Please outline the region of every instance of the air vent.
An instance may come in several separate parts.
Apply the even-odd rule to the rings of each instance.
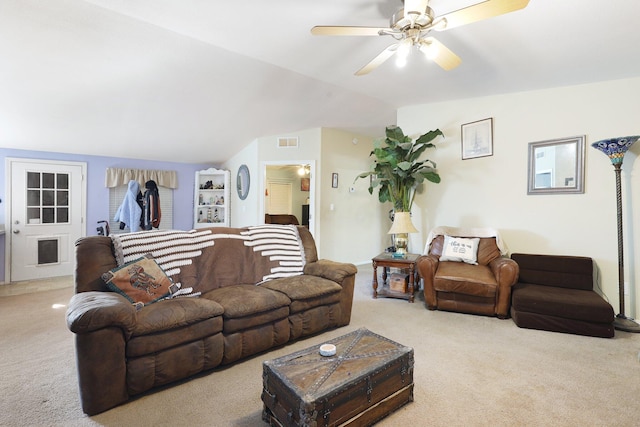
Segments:
[[[298,137],[278,137],[278,143],[277,147],[280,148],[297,148],[298,146]]]

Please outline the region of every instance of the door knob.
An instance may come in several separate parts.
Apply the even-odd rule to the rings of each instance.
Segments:
[[[20,230],[14,229],[13,232],[15,234],[19,234]]]

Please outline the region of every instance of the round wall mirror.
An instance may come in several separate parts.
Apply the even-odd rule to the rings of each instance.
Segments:
[[[245,200],[249,192],[250,184],[250,175],[248,167],[244,164],[239,167],[237,174],[237,192],[238,196],[241,200]]]

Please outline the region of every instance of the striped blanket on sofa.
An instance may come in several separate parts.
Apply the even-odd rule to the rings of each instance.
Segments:
[[[265,225],[242,228],[215,227],[188,231],[171,230],[165,231],[146,231],[112,235],[118,265],[123,265],[150,253],[169,277],[181,287],[193,287],[195,292],[205,292],[224,286],[239,284],[257,284],[277,278],[301,275],[305,264],[304,250],[296,227],[289,225]]]

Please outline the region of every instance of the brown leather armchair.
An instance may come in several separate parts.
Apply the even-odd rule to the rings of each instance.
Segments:
[[[496,232],[496,237],[480,237],[477,248],[477,265],[453,261],[440,261],[443,252],[444,234],[430,235],[425,254],[417,260],[417,269],[424,282],[424,296],[428,310],[443,310],[493,316],[505,319],[509,317],[512,286],[516,283],[519,272],[518,264],[503,254],[499,246],[499,236]],[[447,229],[449,235],[454,236],[455,230]],[[470,237],[468,233],[456,237]]]

